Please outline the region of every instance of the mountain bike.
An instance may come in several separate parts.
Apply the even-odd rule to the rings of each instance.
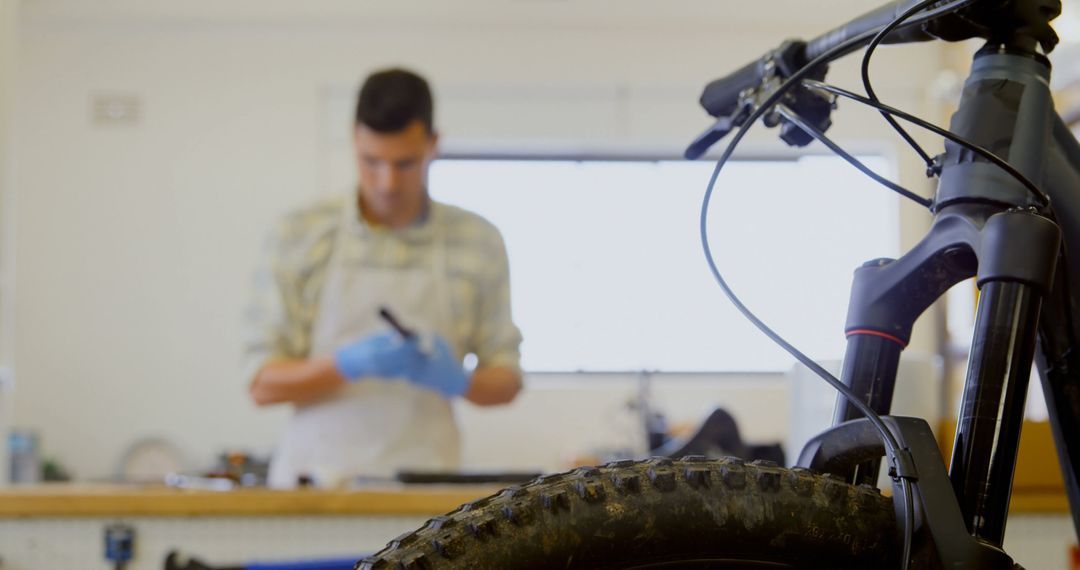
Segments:
[[[1073,286],[1080,271],[1080,146],[1054,109],[1049,88],[1050,65],[1046,56],[1058,41],[1050,23],[1062,10],[1059,0],[904,0],[886,5],[810,41],[786,41],[757,61],[707,85],[699,102],[718,121],[686,149],[687,158],[696,158],[731,131],[736,131],[719,160],[703,200],[700,222],[704,255],[720,287],[753,323],[840,392],[833,427],[809,441],[791,470],[771,463],[694,456],[617,462],[542,477],[463,506],[394,541],[356,566],[363,569],[416,568],[883,568],[1018,569],[1002,547],[1032,359],[1037,362],[1074,521],[1080,527],[1080,302]],[[818,140],[880,183],[929,209],[934,219],[926,236],[900,259],[875,259],[855,270],[846,326],[847,345],[840,378],[835,378],[773,332],[739,301],[718,270],[704,229],[716,178],[749,128],[759,122],[778,128],[781,139],[798,147]],[[965,385],[948,469],[926,420],[889,415],[900,354],[910,338],[914,320],[953,285],[974,277],[980,291]],[[957,41],[978,38],[986,42],[976,55],[948,130],[881,103],[869,79],[869,61],[878,45],[938,40]],[[871,171],[824,134],[841,97],[875,107],[926,163],[928,176],[938,178],[934,197],[924,198]],[[829,62],[863,48],[863,95],[824,83]],[[944,152],[931,157],[899,123],[901,119],[944,137]],[[883,464],[892,482],[890,494],[875,487]]]

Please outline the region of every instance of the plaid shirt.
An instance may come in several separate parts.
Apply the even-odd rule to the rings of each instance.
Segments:
[[[431,201],[431,213],[426,220],[404,229],[390,230],[368,226],[357,214],[355,224],[357,228],[347,239],[371,240],[377,247],[374,262],[383,267],[408,268],[431,257],[433,224],[439,223],[446,241],[447,287],[454,337],[447,340],[462,354],[475,353],[480,366],[498,366],[519,369],[521,335],[511,318],[508,262],[502,237],[494,225],[478,215],[459,208]],[[330,257],[347,207],[356,209],[355,193],[321,201],[284,217],[266,240],[255,280],[252,302],[246,314],[245,354],[249,378],[268,361],[279,359],[299,359],[311,356],[313,327]]]

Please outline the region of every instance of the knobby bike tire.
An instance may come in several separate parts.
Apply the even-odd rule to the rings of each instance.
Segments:
[[[899,566],[896,525],[892,501],[870,485],[855,487],[838,479],[797,468],[787,469],[762,461],[748,463],[732,458],[713,460],[693,456],[675,460],[660,457],[643,461],[621,461],[538,478],[462,506],[448,514],[430,519],[422,528],[394,539],[383,550],[357,563],[357,570],[484,569],[772,568],[884,569]]]

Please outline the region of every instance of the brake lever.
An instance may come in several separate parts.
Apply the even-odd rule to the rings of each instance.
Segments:
[[[735,110],[731,115],[721,117],[690,144],[684,152],[684,157],[689,160],[698,159],[713,145],[733,130],[743,125],[750,115],[776,92],[788,77],[794,74],[805,63],[801,60],[806,44],[800,41],[786,41],[778,48],[767,54],[761,63],[761,78],[758,84],[740,92]],[[801,85],[794,85],[782,100],[798,114],[823,132],[831,125],[830,114],[835,105],[835,99],[811,92]],[[791,146],[806,146],[814,139],[798,128],[781,119],[774,109],[769,109],[762,117],[763,123],[770,128],[781,126],[780,138]],[[808,77],[823,80],[828,69],[828,65],[819,65]]]
[[[695,160],[704,154],[710,147],[723,138],[734,129],[740,127],[750,114],[750,105],[742,103],[732,115],[720,117],[715,123],[700,135],[688,146],[683,155],[686,160]]]

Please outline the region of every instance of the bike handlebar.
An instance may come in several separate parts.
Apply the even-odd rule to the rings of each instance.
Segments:
[[[799,50],[784,55],[793,58],[796,68],[806,64],[822,54],[859,36],[865,36],[865,41],[851,45],[845,53],[852,51],[869,42],[873,35],[899,16],[917,4],[920,0],[895,0],[855,19],[806,43],[797,42]],[[702,107],[711,115],[717,117],[729,115],[736,110],[742,92],[760,85],[764,77],[768,56],[748,64],[728,75],[710,82],[705,88],[699,100]],[[882,42],[891,44],[917,42],[937,39],[923,27],[927,20],[916,18],[894,30]],[[956,0],[945,0],[928,8],[928,13],[934,13],[938,8],[952,4],[965,4]]]
[[[810,61],[852,38],[869,33],[876,33],[917,4],[920,0],[898,0],[882,6],[808,42],[805,58]],[[920,25],[923,21],[914,21],[906,25],[902,25],[885,37],[882,43],[891,44],[909,43],[934,40],[935,36],[929,33]],[[931,13],[938,7],[956,2],[943,1],[926,9]],[[856,49],[861,46],[852,46],[851,50]]]

